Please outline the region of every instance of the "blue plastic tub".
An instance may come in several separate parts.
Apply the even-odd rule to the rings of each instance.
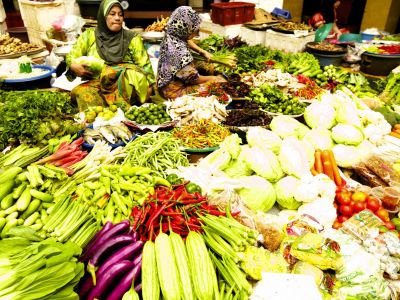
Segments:
[[[11,90],[24,90],[39,89],[50,88],[51,86],[50,82],[52,75],[55,71],[53,67],[45,65],[33,65],[32,68],[39,68],[44,70],[48,72],[41,75],[33,77],[28,78],[12,79],[5,79],[2,81],[0,81],[0,89]]]
[[[278,17],[282,17],[287,19],[291,19],[292,17],[289,11],[279,8],[275,7],[271,13],[273,16]]]
[[[381,35],[377,34],[379,35],[373,34],[361,33],[361,36],[362,40],[371,40],[375,38],[375,37],[379,37]]]

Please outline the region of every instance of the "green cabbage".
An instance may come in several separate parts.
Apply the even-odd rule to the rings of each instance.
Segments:
[[[274,117],[270,124],[270,127],[272,131],[282,138],[289,137],[295,137],[302,138],[309,130],[309,128],[295,119],[291,117],[283,115],[279,115],[281,116]]]
[[[336,120],[339,124],[340,123],[357,126],[358,127],[362,127],[361,120],[358,115],[358,111],[355,104],[352,102],[346,102],[342,101],[336,108]]]
[[[207,156],[201,160],[198,164],[199,168],[206,169],[212,174],[219,170],[222,170],[228,167],[231,160],[231,156],[227,150],[225,149],[218,149]]]
[[[232,134],[228,136],[224,139],[224,141],[220,144],[220,148],[223,149],[227,150],[227,151],[231,156],[234,160],[235,159],[239,156],[241,150],[241,146],[240,146],[242,142],[241,138],[236,134]]]
[[[104,66],[104,62],[102,59],[96,58],[92,56],[82,56],[77,58],[73,61],[75,62],[73,63],[86,65],[88,70],[93,73],[94,76],[99,76]]]
[[[347,168],[351,168],[351,167],[356,165],[361,162],[361,155],[359,150],[358,147],[353,146],[341,145],[335,145],[332,149],[335,159],[336,162],[339,167]]]
[[[323,149],[323,150],[332,148],[333,144],[332,138],[331,137],[331,133],[328,129],[319,128],[321,129],[315,128],[306,133],[307,134],[303,137],[303,141],[306,141],[310,143],[314,148],[315,149]]]
[[[271,150],[265,149],[261,149],[257,147],[250,147],[242,150],[243,159],[244,159],[248,166],[250,168],[258,175],[272,182],[276,182],[277,181],[284,176],[282,169],[276,156]]]
[[[313,161],[314,153],[311,158],[311,152],[306,142],[301,142],[295,138],[289,137],[283,140],[279,157],[279,161],[282,169],[286,174],[295,176],[298,178],[311,174],[310,169],[310,165]]]
[[[275,191],[273,186],[270,182],[263,178],[259,176],[254,175],[240,178],[239,179],[243,186],[243,188],[239,189],[238,193],[241,198],[248,207],[254,211],[260,211],[267,212],[272,208],[275,203],[276,199]]]
[[[307,125],[312,128],[320,128],[329,129],[334,126],[336,122],[335,119],[336,115],[335,114],[335,109],[328,103],[317,102],[313,102],[312,104],[308,106],[305,110],[304,117]]]
[[[361,143],[364,139],[364,137],[363,132],[356,127],[351,125],[343,124],[339,124],[332,128],[332,138],[335,142],[339,144],[352,145],[357,145]]]
[[[276,200],[280,206],[286,209],[289,209],[294,210],[298,208],[301,204],[301,203],[296,201],[294,197],[294,194],[297,188],[300,184],[300,180],[292,176],[287,176],[278,181],[275,185],[276,199]]]
[[[242,160],[240,159],[236,159],[238,160],[232,160],[230,164],[224,169],[224,173],[229,177],[231,178],[235,178],[244,176],[248,176],[253,174],[253,170],[249,168],[247,164]]]
[[[265,129],[261,127],[253,127],[248,130],[246,137],[248,143],[251,147],[255,147],[256,146],[262,149],[266,148],[272,150],[275,154],[279,154],[280,149],[282,141],[279,136],[275,133],[269,130]]]

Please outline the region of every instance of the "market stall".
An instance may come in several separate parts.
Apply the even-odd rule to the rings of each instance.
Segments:
[[[67,89],[34,89],[29,85],[38,75],[34,69],[47,67],[20,56],[0,67],[2,83],[9,88],[0,90],[0,244],[2,263],[0,270],[0,299],[290,299],[399,299],[400,259],[400,69],[394,65],[387,74],[372,81],[363,73],[337,64],[323,63],[317,54],[340,52],[341,59],[349,55],[340,43],[313,42],[315,33],[285,21],[264,33],[296,40],[296,51],[283,51],[276,47],[266,47],[264,43],[246,43],[246,39],[210,34],[196,44],[213,55],[205,71],[223,75],[226,81],[210,85],[208,89],[171,99],[153,95],[154,102],[137,105],[89,105],[80,111]],[[169,19],[160,18],[143,31],[147,51],[157,58],[157,46]],[[364,54],[397,55],[396,40],[391,48],[383,42],[347,43],[345,47],[360,47]],[[0,43],[4,49],[10,44],[27,50],[4,50],[22,54],[35,46],[21,43],[3,34]],[[84,63],[98,73],[103,70],[104,62],[96,58],[83,57]],[[49,84],[54,69],[49,69],[45,77]],[[397,39],[393,35],[379,40]],[[206,59],[194,54],[197,60]]]

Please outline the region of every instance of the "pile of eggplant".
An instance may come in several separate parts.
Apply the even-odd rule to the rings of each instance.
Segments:
[[[139,239],[137,233],[130,230],[129,221],[125,220],[117,224],[107,222],[99,232],[94,237],[84,250],[79,260],[87,265],[87,271],[81,281],[78,288],[78,293],[81,299],[86,299],[90,300],[97,299],[105,299],[114,300],[121,299],[125,293],[129,291],[134,280],[135,284],[135,291],[141,291],[140,276],[143,244]]]

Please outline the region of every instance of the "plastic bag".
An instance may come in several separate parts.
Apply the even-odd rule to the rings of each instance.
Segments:
[[[239,211],[240,213],[236,218],[238,221],[252,229],[257,229],[256,222],[256,214],[252,210],[247,207],[240,197],[235,191],[231,189],[227,189],[222,192],[209,196],[208,201],[210,205],[215,205],[220,209],[225,211],[227,206],[230,205],[230,210],[233,212]]]
[[[365,165],[368,169],[374,173],[388,185],[398,185],[400,182],[400,175],[397,171],[393,169],[392,165],[377,155],[371,155],[368,157],[363,161]]]

